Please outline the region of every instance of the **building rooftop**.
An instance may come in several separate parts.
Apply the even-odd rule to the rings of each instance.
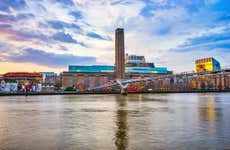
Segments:
[[[70,65],[69,68],[69,72],[77,72],[86,73],[90,73],[94,72],[92,73],[109,72],[114,72],[115,68],[114,66],[84,66]],[[165,67],[125,67],[125,72],[128,73],[142,73],[146,74],[144,73],[161,74],[167,74],[168,72],[167,68]]]
[[[144,56],[130,55],[129,56],[126,52],[126,56],[125,60],[126,58],[126,63],[146,63],[145,58]]]
[[[207,57],[207,58],[196,59],[195,62],[196,63],[201,63],[210,62],[214,61],[219,63],[215,58],[211,57]]]

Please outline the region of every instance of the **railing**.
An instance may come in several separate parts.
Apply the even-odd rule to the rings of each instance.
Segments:
[[[138,82],[152,81],[157,80],[164,80],[168,78],[169,79],[182,76],[192,77],[203,76],[213,75],[215,74],[226,75],[224,74],[230,75],[230,68],[226,68],[224,69],[219,70],[221,71],[209,72],[200,73],[190,72],[184,72],[179,74],[167,75],[163,75],[155,77],[150,77],[134,79],[126,79],[120,80],[116,79],[114,83],[105,84],[97,87],[87,89],[88,91],[98,89],[106,88],[119,85],[121,88],[125,88],[127,87],[129,83]],[[126,85],[123,85],[124,84]]]

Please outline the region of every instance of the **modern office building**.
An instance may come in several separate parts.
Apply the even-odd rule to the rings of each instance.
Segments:
[[[116,78],[123,79],[125,76],[125,54],[124,43],[125,45],[124,40],[124,29],[120,28],[118,28],[117,30],[116,28],[115,35],[115,74]]]
[[[146,67],[155,68],[155,67],[154,63],[150,63],[146,62],[145,57],[145,56],[132,55],[128,55],[126,52],[125,65],[127,67]]]
[[[125,61],[126,65],[128,63],[146,63],[146,61],[144,56],[130,55],[127,53],[126,52]]]
[[[207,58],[197,59],[195,62],[196,71],[197,73],[206,72],[219,71],[221,69],[220,64],[217,60],[212,57]]]
[[[112,74],[114,72],[115,68],[114,66],[82,66],[70,65],[68,71],[68,72],[75,73],[108,73]],[[148,67],[125,67],[125,76],[130,73],[137,74],[168,74],[169,72],[166,67],[150,67],[146,66]]]

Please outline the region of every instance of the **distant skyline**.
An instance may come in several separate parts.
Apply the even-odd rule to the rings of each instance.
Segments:
[[[50,71],[59,72],[67,69],[68,65],[114,65],[115,45],[114,43],[115,29],[120,27],[124,28],[125,36],[125,52],[130,54],[145,55],[147,62],[153,62],[159,67],[163,66],[175,72],[191,71],[194,70],[194,62],[196,58],[213,57],[220,61],[221,66],[230,66],[230,9],[229,0],[128,0],[26,0],[0,0],[0,73],[19,71]]]

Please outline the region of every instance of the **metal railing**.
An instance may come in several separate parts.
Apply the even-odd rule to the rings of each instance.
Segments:
[[[167,75],[163,75],[155,77],[149,77],[134,79],[126,79],[120,80],[116,79],[115,82],[107,84],[106,84],[92,88],[87,88],[88,91],[93,90],[99,89],[106,88],[114,86],[120,86],[122,88],[127,87],[129,83],[140,82],[144,82],[149,81],[149,82],[157,80],[160,80],[171,79],[176,77],[180,77],[184,76],[194,78],[198,76],[207,76],[216,74],[225,75],[225,74],[230,75],[230,68],[227,68],[223,69],[219,70],[221,71],[209,72],[200,73],[190,72],[185,72],[178,74]]]

